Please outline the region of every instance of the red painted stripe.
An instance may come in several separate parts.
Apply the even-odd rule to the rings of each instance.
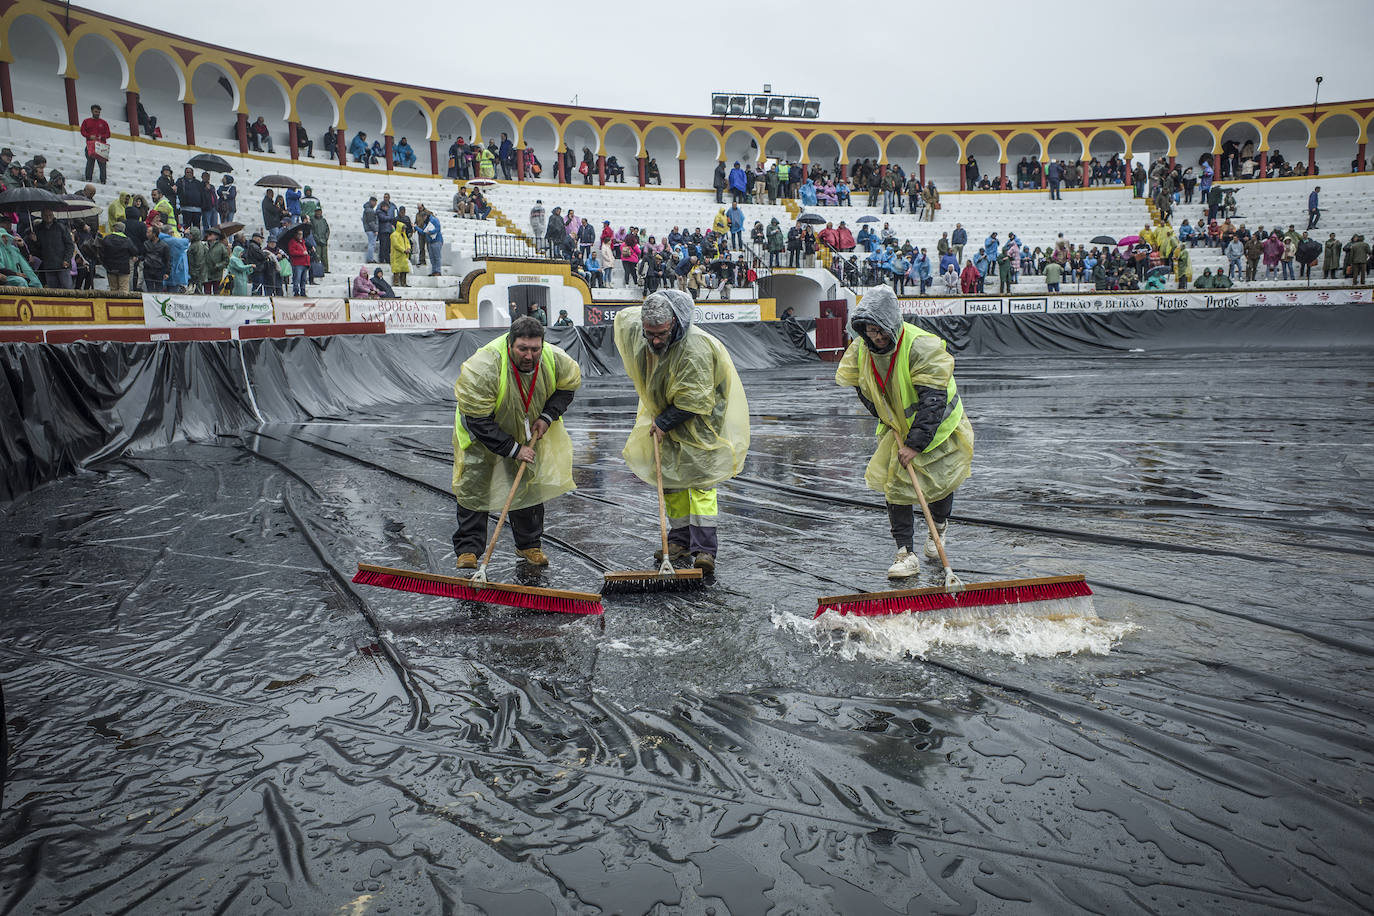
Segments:
[[[280,338],[294,336],[324,336],[385,333],[385,324],[381,322],[333,322],[329,323],[302,323],[294,324],[284,323],[243,325],[238,327],[238,335],[240,339]]]
[[[42,343],[44,339],[44,333],[42,329],[0,329],[0,342],[9,343]]]
[[[231,339],[231,328],[141,328],[90,326],[79,328],[50,329],[46,332],[47,343],[57,344],[85,341],[148,342],[173,341],[215,341]]]

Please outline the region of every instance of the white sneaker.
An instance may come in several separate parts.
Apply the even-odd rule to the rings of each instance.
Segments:
[[[939,552],[935,542],[928,532],[923,550],[926,557],[933,560],[938,560],[939,556]],[[947,545],[947,536],[948,522],[936,524],[936,528],[942,541]]]
[[[920,568],[919,556],[903,546],[898,552],[894,561],[887,574],[889,579],[901,579],[913,577],[919,574]]]

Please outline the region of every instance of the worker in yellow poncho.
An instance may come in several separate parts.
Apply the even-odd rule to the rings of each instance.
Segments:
[[[655,486],[654,439],[660,441],[670,559],[692,558],[693,564],[708,574],[714,571],[718,549],[716,485],[740,473],[749,447],[748,405],[741,382],[727,351],[715,337],[692,325],[693,303],[689,295],[677,290],[659,290],[645,299],[643,306],[624,309],[615,316],[614,333],[616,346],[639,397],[637,418],[622,453],[628,465],[640,479]],[[655,561],[662,561],[661,550],[655,553]]]
[[[545,328],[530,316],[513,320],[509,333],[485,345],[464,362],[454,388],[457,405],[453,438],[454,462],[452,486],[457,502],[458,527],[453,538],[458,569],[476,569],[486,546],[490,512],[501,512],[521,461],[528,465],[511,502],[509,518],[517,554],[531,566],[546,567],[549,561],[541,547],[545,502],[574,489],[572,478],[572,445],[561,419],[581,382],[580,366],[561,349],[544,341]]]
[[[878,445],[864,475],[868,487],[885,495],[891,532],[899,551],[887,575],[893,580],[919,574],[919,558],[914,549],[914,524],[919,501],[905,467],[914,466],[940,536],[945,537],[955,491],[969,475],[975,440],[953,377],[954,361],[941,338],[903,321],[897,299],[891,290],[883,286],[865,293],[853,312],[849,326],[854,337],[837,368],[836,383],[855,388],[862,403],[878,420]],[[928,536],[923,550],[930,559],[939,556],[934,541]],[[887,429],[890,422],[901,423],[899,447]]]

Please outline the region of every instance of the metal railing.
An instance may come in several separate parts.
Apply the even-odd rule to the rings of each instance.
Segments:
[[[520,260],[538,260],[542,261],[567,260],[554,254],[545,240],[536,240],[535,248],[524,239],[511,235],[500,233],[486,233],[474,235],[474,261],[490,258]]]

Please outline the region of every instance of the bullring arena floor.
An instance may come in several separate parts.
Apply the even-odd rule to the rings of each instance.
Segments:
[[[880,501],[862,486],[872,427],[826,365],[762,328],[727,328],[749,392],[754,444],[743,476],[722,488],[722,549],[715,584],[699,594],[608,598],[603,619],[542,615],[350,585],[356,560],[445,572],[452,566],[451,383],[461,359],[491,335],[479,332],[244,343],[262,426],[245,413],[234,344],[0,346],[12,382],[31,372],[52,379],[42,422],[80,430],[109,420],[74,408],[61,380],[81,371],[109,386],[184,384],[164,415],[124,418],[148,437],[175,426],[196,438],[111,456],[4,504],[1,665],[11,747],[0,853],[0,912],[768,913],[1367,912],[1374,904],[1371,882],[1371,554],[1372,312],[1355,306],[1021,323],[953,319],[941,328],[960,349],[957,374],[978,441],[974,476],[958,494],[950,547],[966,579],[1085,572],[1100,621],[810,620],[817,595],[882,587],[891,549]],[[579,330],[565,338],[591,376],[568,414],[580,490],[549,506],[550,585],[595,591],[605,569],[642,568],[656,539],[654,494],[625,471],[619,453],[635,399],[605,343]],[[504,543],[493,578],[517,575]]]

